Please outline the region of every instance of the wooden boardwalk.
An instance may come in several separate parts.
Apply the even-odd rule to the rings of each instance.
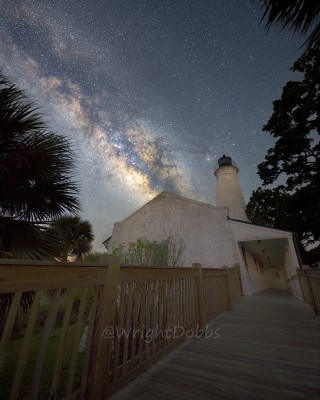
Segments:
[[[320,399],[320,318],[313,315],[312,309],[286,292],[273,290],[268,290],[250,297],[243,298],[233,311],[226,312],[210,323],[208,327],[220,334],[220,338],[189,339],[179,347],[119,392],[113,396],[111,400],[152,399],[176,399],[187,400],[191,399],[284,400],[288,399],[297,400]]]

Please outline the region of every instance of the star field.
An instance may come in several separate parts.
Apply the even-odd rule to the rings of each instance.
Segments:
[[[201,201],[215,204],[215,183],[213,172],[219,157],[224,153],[233,157],[240,169],[240,179],[246,200],[260,183],[256,167],[272,144],[272,138],[261,129],[272,114],[272,102],[280,96],[284,84],[295,76],[288,70],[301,53],[302,38],[277,29],[270,30],[268,34],[260,21],[262,13],[259,2],[228,0],[106,0],[102,1],[76,0],[10,0],[0,0],[0,64],[4,73],[36,102],[45,120],[51,129],[70,138],[77,160],[76,176],[82,191],[82,217],[92,221],[96,238],[95,249],[101,249],[101,242],[111,234],[114,222],[121,220],[161,191],[166,190]]]

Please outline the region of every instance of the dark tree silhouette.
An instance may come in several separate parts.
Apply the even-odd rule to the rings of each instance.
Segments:
[[[72,170],[74,165],[73,154],[68,142],[64,137],[48,131],[41,119],[33,103],[28,100],[23,92],[2,75],[0,75],[0,258],[49,258],[52,250],[52,242],[45,239],[43,222],[56,218],[66,212],[75,212],[79,209],[78,192],[78,187],[72,179]]]
[[[303,74],[303,79],[299,81],[290,81],[285,86],[280,100],[276,100],[273,104],[273,114],[263,129],[271,134],[276,140],[274,147],[269,149],[264,162],[258,165],[258,172],[264,185],[273,185],[279,181],[283,184],[275,188],[269,189],[260,188],[254,191],[247,207],[247,215],[252,222],[265,223],[278,228],[296,231],[300,240],[303,252],[304,261],[311,263],[320,261],[320,127],[320,53],[315,50],[311,50],[296,61],[292,69]],[[311,251],[309,245],[314,246]]]
[[[268,28],[275,23],[280,23],[284,28],[288,27],[290,30],[304,34],[311,32],[304,44],[307,46],[307,49],[320,49],[320,4],[319,0],[263,0],[263,6],[265,10],[263,15],[262,20],[266,19]]]
[[[76,256],[78,260],[81,260],[83,255],[89,253],[94,236],[92,232],[92,227],[90,222],[81,219],[77,216],[62,216],[52,222],[48,232],[59,240],[57,256],[64,262],[66,262],[69,255]]]

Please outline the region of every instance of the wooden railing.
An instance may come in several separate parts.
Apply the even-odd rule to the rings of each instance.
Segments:
[[[1,387],[0,391],[2,396],[12,399],[24,398],[37,399],[40,393],[50,399],[63,398],[71,398],[73,393],[80,388],[81,398],[94,398],[96,392],[100,394],[105,378],[105,370],[100,369],[99,359],[107,359],[110,349],[101,338],[101,332],[104,326],[113,325],[115,302],[119,271],[119,259],[110,255],[107,265],[96,264],[84,265],[71,263],[63,264],[44,262],[26,262],[10,261],[0,264],[0,291],[2,304],[8,299],[9,309],[1,327],[0,358]],[[22,338],[11,340],[18,314],[21,314],[20,303],[29,299],[33,300],[25,325],[22,329]],[[86,350],[84,354],[79,354],[78,350],[85,323],[88,323]],[[40,314],[44,314],[44,324],[38,335]],[[49,387],[41,379],[44,374],[46,380],[50,379]],[[58,313],[62,313],[61,323],[57,325]],[[46,355],[54,358],[51,363],[46,359]],[[12,353],[16,353],[16,359],[12,361]],[[86,318],[90,311],[90,319]],[[9,386],[12,391],[7,392]],[[75,318],[71,319],[73,313]]]
[[[203,269],[197,263],[191,268],[166,268],[120,267],[118,257],[108,255],[102,264],[58,264],[38,262],[19,263],[15,262],[0,263],[0,291],[2,302],[5,298],[9,299],[8,307],[1,325],[0,362],[0,394],[11,399],[43,397],[53,399],[103,399],[124,386],[152,363],[166,354],[188,337],[203,334],[206,321],[225,310],[230,309],[239,298],[241,291],[238,267],[217,270]],[[31,307],[26,316],[26,321],[19,338],[15,337],[21,299],[32,297]],[[43,314],[43,308],[45,312],[44,322],[39,329],[39,315]],[[79,355],[79,344],[84,350]]]
[[[320,268],[310,269],[306,270],[302,269],[298,269],[297,272],[303,295],[304,301],[310,305],[313,309],[316,315],[320,314]]]
[[[210,320],[223,311],[227,309],[232,309],[234,305],[239,299],[242,294],[242,290],[239,269],[238,265],[234,268],[228,269],[228,267],[222,267],[222,269],[202,269],[204,297],[204,312],[206,321]]]

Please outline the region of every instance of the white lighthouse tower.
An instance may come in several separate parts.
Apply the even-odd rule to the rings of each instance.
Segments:
[[[229,209],[229,217],[235,219],[246,221],[249,221],[245,213],[245,204],[242,192],[238,178],[237,174],[239,170],[230,157],[223,155],[218,161],[218,167],[214,173],[217,179],[217,206],[227,206]]]

